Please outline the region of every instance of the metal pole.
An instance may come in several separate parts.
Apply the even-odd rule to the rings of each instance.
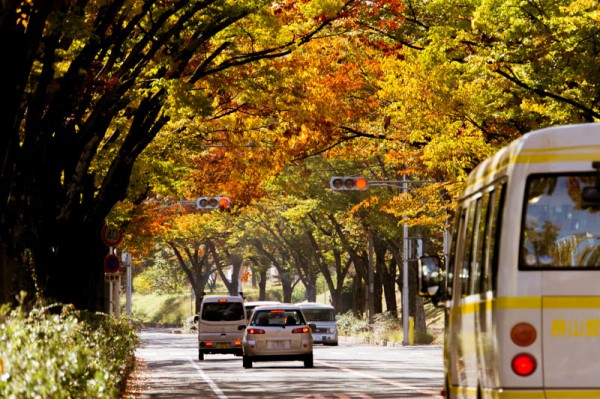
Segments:
[[[113,284],[112,277],[109,281],[109,316],[112,316],[113,314],[113,305],[114,301],[113,292]]]
[[[374,247],[372,234],[370,231],[369,234],[368,262],[368,304],[369,324],[370,326],[374,324],[374,258]]]
[[[404,216],[403,231],[403,278],[402,301],[402,311],[403,333],[403,345],[409,345],[409,300],[408,277],[408,225],[406,221],[406,216]],[[405,176],[403,176],[403,194],[406,196],[408,192],[408,184]]]
[[[132,273],[131,254],[127,254],[126,267],[126,312],[128,317],[132,317]]]
[[[115,279],[113,283],[115,284],[114,291],[114,296],[115,316],[117,319],[120,318],[120,291],[121,275],[117,274]]]

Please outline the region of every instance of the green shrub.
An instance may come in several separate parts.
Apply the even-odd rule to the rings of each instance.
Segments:
[[[391,334],[402,330],[402,324],[400,319],[389,311],[386,312],[374,314],[373,319],[374,319],[373,332],[376,339],[388,339],[388,336]]]
[[[68,306],[54,305],[25,312],[21,309],[10,310],[5,307],[0,310],[0,357],[3,368],[0,372],[0,397],[20,399],[35,398],[117,398],[122,384],[133,365],[133,354],[138,341],[136,332],[131,323],[104,315],[77,311]]]
[[[370,329],[369,328],[368,320],[364,320],[356,317],[351,311],[345,313],[337,315],[336,317],[338,329],[340,335],[349,336],[357,336],[363,334],[368,333]]]
[[[424,344],[428,345],[433,343],[436,339],[436,337],[428,332],[424,331],[420,331],[418,330],[414,332],[414,340],[415,344]]]

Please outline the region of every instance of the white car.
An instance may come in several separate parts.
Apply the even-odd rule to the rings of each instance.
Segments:
[[[313,328],[313,339],[315,344],[338,346],[338,332],[335,314],[334,307],[330,305],[314,303],[300,303],[299,305],[303,312],[307,320],[310,325],[314,324],[316,328]]]
[[[279,304],[282,302],[278,301],[251,301],[249,302],[244,302],[244,306],[246,311],[246,314],[248,321],[250,320],[252,313],[255,307],[262,306],[277,304]]]
[[[252,368],[253,362],[270,361],[299,360],[304,362],[304,367],[313,368],[313,342],[311,327],[307,323],[299,306],[286,304],[273,305],[256,307],[250,321],[244,330],[242,341],[243,351],[243,368]]]

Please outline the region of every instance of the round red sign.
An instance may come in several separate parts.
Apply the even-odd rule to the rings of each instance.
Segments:
[[[119,271],[120,265],[120,261],[117,256],[113,254],[108,254],[110,255],[107,255],[104,261],[104,268],[106,273],[116,273]]]
[[[103,241],[107,246],[112,247],[117,246],[122,240],[123,235],[120,229],[113,226],[104,225],[102,229],[101,236]]]

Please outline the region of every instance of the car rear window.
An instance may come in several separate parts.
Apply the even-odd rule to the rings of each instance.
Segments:
[[[235,321],[244,319],[244,310],[242,302],[209,302],[203,304],[201,319],[208,321]]]
[[[285,310],[278,309],[274,310],[263,310],[255,311],[254,316],[250,324],[256,326],[273,326],[296,325],[306,324],[304,318],[299,310]]]
[[[304,314],[307,320],[312,321],[335,321],[335,317],[333,309],[303,309]]]

